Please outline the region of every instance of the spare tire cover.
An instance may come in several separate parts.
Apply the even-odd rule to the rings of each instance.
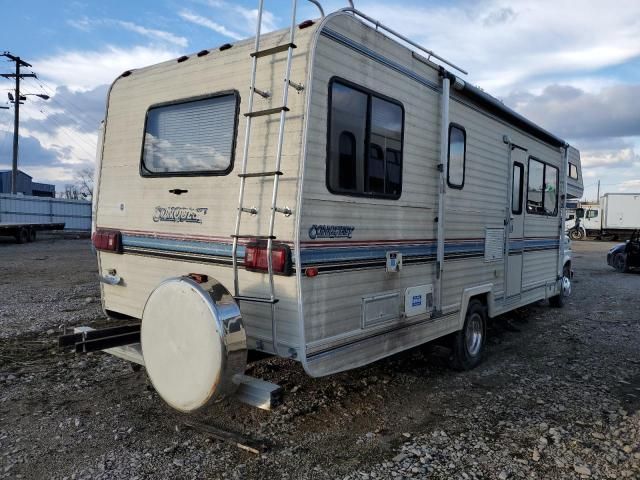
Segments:
[[[238,305],[228,291],[221,284],[214,280],[199,284],[189,277],[167,279],[151,293],[144,308],[141,326],[141,346],[146,369],[153,386],[166,403],[181,412],[193,412],[233,392],[236,386],[233,380],[234,375],[245,372],[247,354],[246,335]]]

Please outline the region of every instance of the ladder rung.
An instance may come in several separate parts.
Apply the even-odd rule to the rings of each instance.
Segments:
[[[290,48],[296,48],[296,45],[293,43],[287,43],[285,44],[277,45],[277,46],[262,50],[257,51],[250,54],[250,56],[258,58],[288,50]]]
[[[267,240],[269,239],[274,240],[278,237],[271,235],[273,236],[249,235],[231,235],[232,238],[245,239]]]
[[[281,175],[284,174],[280,171],[267,171],[265,172],[261,172],[238,174],[238,176],[242,178],[261,177],[273,176],[277,175]]]
[[[255,117],[267,115],[270,115],[284,111],[289,111],[289,108],[285,106],[280,106],[282,107],[277,107],[269,109],[250,112],[245,113],[244,116],[249,117]]]
[[[279,299],[273,299],[266,297],[262,297],[242,296],[234,296],[235,300],[241,301],[245,301],[259,303],[264,303],[273,304],[278,303]]]

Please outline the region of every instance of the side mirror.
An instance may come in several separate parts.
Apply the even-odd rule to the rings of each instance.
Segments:
[[[583,208],[580,208],[576,209],[576,218],[580,218],[578,219],[584,218],[585,211]]]

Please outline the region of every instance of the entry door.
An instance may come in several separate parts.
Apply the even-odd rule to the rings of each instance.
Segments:
[[[522,288],[522,277],[524,242],[524,210],[526,175],[526,161],[527,151],[514,146],[511,153],[511,172],[509,202],[507,209],[508,213],[507,230],[505,277],[507,298],[520,295]]]

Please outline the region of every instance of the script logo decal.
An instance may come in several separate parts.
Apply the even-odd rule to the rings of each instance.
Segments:
[[[203,220],[203,216],[207,215],[208,208],[176,207],[171,206],[169,207],[164,207],[156,206],[153,216],[153,222],[195,223],[201,224]]]
[[[316,239],[327,238],[331,239],[336,238],[352,238],[352,234],[356,227],[351,226],[329,225],[312,225],[308,232],[309,237],[312,239]]]

